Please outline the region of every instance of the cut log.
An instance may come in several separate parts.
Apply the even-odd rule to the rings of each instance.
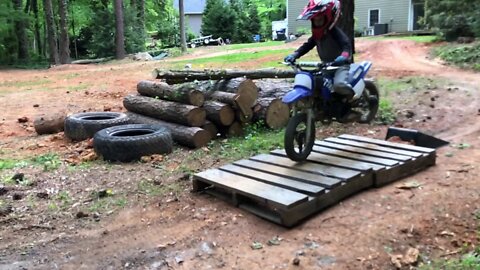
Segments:
[[[293,82],[283,79],[279,80],[275,79],[266,79],[262,80],[258,80],[254,82],[258,87],[259,91],[258,96],[261,98],[265,98],[269,97],[276,98],[280,98],[280,99],[293,88]]]
[[[290,112],[289,107],[278,98],[259,98],[257,102],[253,109],[254,117],[254,121],[263,120],[266,126],[273,129],[277,129],[286,126],[290,117]]]
[[[156,82],[144,80],[137,83],[137,90],[140,94],[144,96],[155,97],[166,100],[180,102],[180,103],[189,104],[196,106],[202,106],[205,99],[204,94],[200,91],[196,90],[193,85],[182,85],[178,87],[173,87],[163,82]]]
[[[244,114],[243,111],[239,110],[236,110],[235,112],[236,120],[242,123],[249,123],[252,121],[253,115],[253,110],[250,108],[247,109],[247,114]]]
[[[274,78],[293,78],[296,73],[292,70],[283,70],[272,68],[267,69],[249,70],[206,70],[202,71],[188,70],[173,70],[167,71],[159,69],[155,69],[152,74],[155,79],[164,79],[169,84],[175,84],[194,81],[197,80],[217,80],[237,78],[241,77],[251,79]]]
[[[234,79],[224,80],[218,81],[215,85],[215,91],[223,91],[233,93],[235,93],[239,95],[240,102],[239,106],[249,107],[250,108],[254,106],[256,102],[258,95],[258,88],[252,80],[243,78],[238,78]]]
[[[239,95],[235,93],[231,93],[222,91],[214,91],[209,98],[213,100],[227,104],[233,106],[231,107],[235,107],[237,106],[237,102],[236,101],[239,97]]]
[[[234,122],[229,126],[219,126],[219,132],[223,135],[221,136],[232,137],[236,137],[243,136],[244,134],[244,130],[242,125],[238,122]]]
[[[211,122],[207,120],[203,126],[202,125],[202,129],[208,131],[212,138],[212,139],[216,139],[217,138],[218,130],[216,125]]]
[[[203,108],[205,109],[207,117],[207,119],[218,125],[228,126],[232,124],[235,118],[235,114],[233,109],[232,109],[230,105],[223,103],[215,101],[206,101]]]
[[[42,115],[35,117],[33,124],[34,126],[35,131],[40,135],[47,134],[52,134],[60,132],[64,130],[64,124],[66,116],[66,112],[59,112],[59,113],[48,115]]]
[[[210,142],[213,137],[211,135],[207,130],[197,127],[189,127],[160,120],[135,113],[127,112],[129,118],[131,123],[140,124],[150,124],[161,125],[166,127],[170,129],[172,136],[173,140],[178,144],[192,148],[199,148],[205,146]]]
[[[162,120],[187,126],[198,127],[202,126],[205,122],[206,118],[206,113],[204,109],[196,106],[177,103],[175,102],[161,100],[143,96],[129,95],[124,98],[123,104],[126,109],[130,111]]]

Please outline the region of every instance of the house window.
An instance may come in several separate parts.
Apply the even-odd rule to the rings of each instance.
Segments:
[[[374,25],[379,23],[380,21],[380,10],[378,9],[372,9],[370,10],[369,11],[369,27],[373,27]]]

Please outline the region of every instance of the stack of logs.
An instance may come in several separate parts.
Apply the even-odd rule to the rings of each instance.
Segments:
[[[211,81],[197,81],[178,84],[169,84],[159,81],[140,81],[137,86],[138,95],[130,95],[124,98],[124,107],[128,110],[128,114],[133,123],[160,124],[170,128],[173,138],[178,144],[193,148],[198,148],[204,146],[211,140],[217,138],[218,133],[222,136],[239,136],[243,134],[243,129],[246,124],[260,121],[270,128],[275,129],[284,127],[289,119],[289,107],[282,102],[281,98],[287,90],[291,89],[291,83],[283,82],[276,80],[254,81],[244,78],[234,78],[234,79]]]

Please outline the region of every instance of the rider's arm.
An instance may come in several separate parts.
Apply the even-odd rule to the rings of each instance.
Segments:
[[[338,43],[342,50],[342,54],[341,55],[347,57],[345,58],[350,58],[352,53],[351,43],[349,39],[345,33],[337,26],[336,26],[332,28],[331,33],[332,36],[334,40]]]
[[[316,46],[316,43],[312,36],[305,43],[298,48],[295,52],[298,56],[297,58],[302,56],[309,52],[311,50]]]

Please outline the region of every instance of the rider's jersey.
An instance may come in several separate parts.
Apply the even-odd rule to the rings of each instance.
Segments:
[[[312,36],[300,47],[296,51],[300,57],[304,55],[308,52],[315,47],[317,47],[317,51],[320,58],[323,62],[332,62],[340,55],[344,52],[348,52],[351,57],[352,53],[352,50],[350,41],[346,35],[338,26],[334,26],[331,30],[324,35],[320,40],[315,40]]]

